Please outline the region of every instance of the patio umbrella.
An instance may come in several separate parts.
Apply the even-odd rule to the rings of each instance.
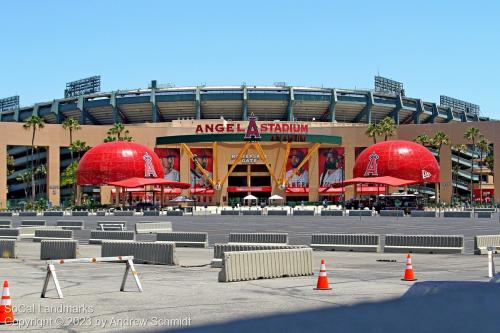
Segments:
[[[184,196],[179,196],[171,200],[169,201],[171,202],[191,202],[195,201],[191,199]]]

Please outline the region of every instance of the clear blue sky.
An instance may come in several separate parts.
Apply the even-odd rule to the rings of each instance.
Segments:
[[[270,84],[281,80],[290,85],[317,86],[344,88],[373,88],[373,76],[378,74],[404,82],[407,95],[439,103],[439,95],[443,94],[480,104],[483,115],[500,119],[500,2],[483,0],[469,1],[299,1],[58,1],[26,1],[1,1],[0,6],[0,97],[20,94],[22,106],[62,97],[66,82],[97,74],[102,75],[102,91],[144,87],[154,78],[160,83],[170,82],[180,86],[205,84],[209,85]]]

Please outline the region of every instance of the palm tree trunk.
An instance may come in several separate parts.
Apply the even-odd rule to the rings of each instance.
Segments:
[[[480,153],[479,167],[480,169],[479,178],[480,196],[480,204],[482,204],[482,198],[483,200],[482,193],[482,160],[483,152],[481,148]]]
[[[75,176],[76,170],[72,170],[72,185],[73,199],[73,203],[76,204],[76,185]],[[72,147],[73,142],[72,137],[72,130],[70,127],[69,131],[70,137],[70,155],[71,165],[71,169],[73,168],[74,158],[73,149],[71,149]]]
[[[475,141],[473,138],[472,142],[473,148],[472,152],[471,167],[471,172],[470,177],[471,175],[470,186],[470,202],[472,206],[473,204],[473,171],[474,157],[475,145]]]
[[[36,128],[34,127],[33,129],[31,145],[31,170],[32,194],[32,198],[33,204],[35,201],[36,191],[35,187],[34,162],[34,143]]]

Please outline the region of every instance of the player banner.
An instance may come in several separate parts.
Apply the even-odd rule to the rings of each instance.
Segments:
[[[155,148],[154,151],[158,156],[161,160],[164,171],[164,179],[171,181],[175,181],[180,182],[180,149],[176,148]]]
[[[334,184],[343,181],[344,173],[343,171],[344,167],[344,147],[336,147],[334,148],[319,148],[318,153],[319,187],[330,187]]]
[[[287,180],[286,187],[295,188],[305,188],[309,187],[309,162],[307,162],[300,168],[296,174],[294,174],[294,170],[299,166],[304,159],[308,152],[308,148],[292,148],[289,153],[286,166],[286,174],[285,179]]]
[[[211,148],[191,148],[191,152],[195,155],[199,164],[203,168],[208,172],[208,175],[211,179],[213,176],[213,152]],[[192,188],[212,188],[211,183],[195,165],[193,159],[190,163],[190,180]]]

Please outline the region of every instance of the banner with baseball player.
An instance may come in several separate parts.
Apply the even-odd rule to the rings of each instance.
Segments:
[[[164,179],[171,181],[175,181],[180,182],[180,149],[176,148],[155,148],[154,151],[158,156],[161,160],[164,171]]]
[[[305,157],[308,153],[308,148],[292,148],[289,153],[286,166],[286,174],[285,178],[287,179],[286,187],[293,188],[305,188],[309,187],[309,162],[304,163],[304,165],[294,174],[294,170],[301,164]]]
[[[207,171],[209,177],[212,178],[213,176],[213,152],[211,148],[191,148],[191,151],[196,158],[197,163],[199,163],[201,167]],[[194,160],[191,160],[190,165],[190,180],[192,188],[210,188],[212,187],[210,182],[196,166]]]
[[[344,167],[344,147],[333,147],[331,148],[319,148],[318,153],[319,187],[327,188],[332,186],[333,184],[338,183],[343,181],[344,173],[343,171]]]

